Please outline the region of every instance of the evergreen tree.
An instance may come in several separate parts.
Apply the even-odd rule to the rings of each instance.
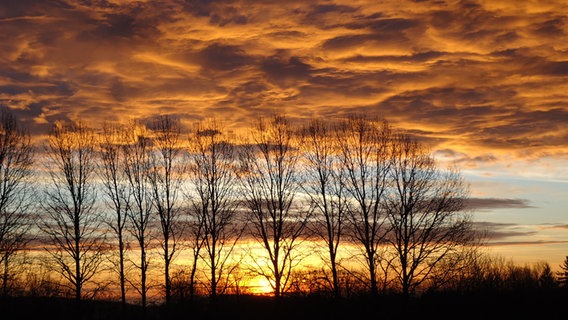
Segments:
[[[553,272],[549,264],[548,263],[544,263],[538,279],[539,287],[543,289],[552,289],[557,287],[557,283]]]
[[[567,255],[565,259],[563,262],[560,266],[561,269],[562,270],[557,273],[560,286],[565,287],[563,288],[568,288],[568,257]]]

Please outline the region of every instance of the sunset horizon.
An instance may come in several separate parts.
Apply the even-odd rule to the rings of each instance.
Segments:
[[[483,0],[413,1],[322,0],[314,1],[192,1],[170,0],[47,1],[25,0],[0,2],[0,104],[28,133],[39,154],[49,154],[55,123],[81,123],[106,137],[110,158],[115,145],[127,145],[133,148],[116,151],[134,166],[161,143],[169,142],[168,130],[178,125],[186,142],[194,141],[187,154],[196,154],[212,146],[235,145],[242,163],[227,165],[235,176],[221,182],[240,186],[229,194],[247,199],[247,204],[227,209],[228,217],[236,212],[261,210],[267,195],[257,189],[266,180],[245,180],[255,167],[262,178],[263,168],[251,155],[273,150],[247,150],[248,145],[270,146],[273,140],[246,140],[263,118],[275,132],[282,125],[274,117],[286,117],[286,127],[298,135],[316,120],[330,126],[345,121],[342,134],[335,135],[331,166],[342,174],[354,168],[333,161],[349,159],[348,128],[356,132],[350,117],[385,120],[394,130],[416,139],[442,171],[455,165],[468,191],[456,212],[470,212],[475,230],[484,232],[482,251],[522,267],[548,264],[556,275],[568,256],[568,3],[562,0],[536,1]],[[128,199],[128,211],[137,204],[139,228],[130,239],[133,249],[164,250],[166,262],[181,250],[155,240],[170,236],[163,215],[170,213],[169,193],[160,189],[162,169],[168,165],[153,158],[154,171],[146,177],[154,198]],[[280,285],[259,268],[251,286],[259,286],[257,294],[267,294]],[[139,133],[131,127],[105,136],[106,125],[128,124],[134,121],[160,138]],[[143,236],[144,214],[157,214],[151,225],[156,229],[151,247]],[[200,176],[198,155],[184,170],[199,177],[191,181],[199,188],[205,179]],[[44,198],[57,200],[45,209],[55,216],[64,200],[54,191]],[[260,264],[260,260],[229,257],[221,255],[221,271],[226,261]],[[181,252],[189,265],[205,253],[192,255],[190,244]],[[34,181],[36,194],[44,184],[56,190],[58,185],[48,178]],[[134,255],[134,270],[157,261]],[[103,208],[105,191],[102,186],[95,202]],[[151,123],[162,118],[176,123],[157,123],[162,128],[151,128]],[[196,208],[200,206],[184,198],[182,208]],[[380,124],[373,124],[372,134],[385,134]],[[213,245],[208,258],[217,262]],[[164,281],[157,270],[152,281]],[[123,185],[136,179],[121,177]],[[285,144],[300,149],[301,142]],[[350,190],[349,197],[356,198],[357,191]],[[281,238],[297,237],[295,231]],[[46,223],[41,231],[53,231]],[[394,142],[389,151],[401,147]],[[461,199],[458,187],[454,199]],[[47,165],[36,170],[52,170]],[[317,143],[306,148],[312,152]],[[107,203],[123,201],[118,197]]]

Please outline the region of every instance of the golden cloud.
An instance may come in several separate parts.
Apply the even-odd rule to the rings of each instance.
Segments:
[[[537,151],[548,156],[566,157],[568,134],[565,123],[568,118],[567,90],[568,62],[568,8],[563,1],[443,1],[439,2],[391,1],[287,1],[285,5],[270,1],[113,1],[85,3],[71,0],[52,2],[26,0],[8,2],[0,7],[0,22],[3,32],[0,38],[0,104],[14,109],[18,117],[37,133],[44,132],[55,119],[88,119],[93,122],[112,119],[146,117],[159,112],[175,113],[188,121],[214,115],[235,126],[248,124],[251,117],[276,111],[287,113],[293,118],[341,116],[351,112],[377,113],[433,143],[435,149],[459,151],[468,159],[480,159],[490,154],[495,162],[504,154],[533,159]]]

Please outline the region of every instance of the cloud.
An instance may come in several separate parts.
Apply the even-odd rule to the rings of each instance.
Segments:
[[[540,245],[544,246],[549,245],[564,244],[568,243],[568,241],[494,241],[496,242],[491,242],[487,243],[487,246],[491,247],[492,246],[501,246],[499,247],[508,246],[529,246]]]
[[[531,229],[525,229],[520,225],[513,223],[503,223],[478,221],[474,224],[476,229],[484,236],[487,241],[487,245],[494,245],[500,243],[509,243],[509,238],[523,239],[527,237],[529,238],[533,238],[538,235],[538,231]]]
[[[282,87],[288,87],[292,85],[296,85],[297,83],[301,82],[309,77],[312,67],[308,64],[303,62],[298,58],[293,56],[288,59],[284,59],[277,57],[271,57],[265,60],[261,65],[261,69],[269,80],[270,81]]]
[[[489,198],[469,198],[465,200],[467,208],[475,210],[482,209],[480,210],[493,209],[513,208],[517,209],[536,208],[530,204],[529,200],[523,199],[511,199]]]
[[[568,224],[554,224],[550,225],[544,225],[540,228],[545,229],[553,229],[564,230],[568,230]]]
[[[236,71],[253,63],[254,59],[253,57],[247,55],[243,49],[237,46],[218,44],[220,43],[213,43],[205,48],[197,54],[197,62],[202,67],[204,74],[213,71]]]
[[[545,245],[564,244],[568,242],[560,237],[554,235],[554,230],[566,230],[568,227],[563,224],[548,224],[526,225],[515,223],[492,222],[486,221],[478,221],[474,223],[476,229],[484,235],[486,240],[486,245],[491,246],[514,246]]]
[[[411,1],[328,1],[322,2],[290,1],[286,7],[270,1],[128,1],[84,2],[71,0],[45,1],[10,1],[0,8],[0,103],[17,111],[19,117],[37,133],[47,128],[46,123],[58,118],[117,119],[124,117],[148,117],[151,112],[168,110],[190,120],[216,114],[235,126],[245,126],[250,116],[280,110],[295,118],[318,116],[330,117],[356,112],[380,114],[432,145],[434,150],[451,150],[460,153],[463,165],[503,161],[505,154],[515,159],[533,159],[539,155],[560,156],[567,153],[568,135],[564,121],[568,116],[568,97],[565,79],[568,75],[567,14],[562,2],[551,1],[537,6],[504,1],[421,2]]]

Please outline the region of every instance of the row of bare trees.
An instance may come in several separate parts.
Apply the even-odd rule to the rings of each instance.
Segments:
[[[119,281],[121,300],[125,304],[128,287],[136,290],[144,307],[147,302],[149,269],[155,261],[149,256],[158,244],[163,268],[163,287],[166,304],[172,299],[172,271],[175,259],[183,249],[191,254],[188,270],[190,295],[195,293],[197,273],[203,271],[211,299],[224,292],[242,265],[236,252],[240,242],[256,242],[264,253],[255,252],[246,271],[269,281],[276,298],[293,288],[296,273],[303,258],[323,250],[320,273],[336,297],[342,293],[340,274],[349,272],[361,280],[372,294],[394,287],[408,297],[425,284],[441,277],[440,268],[449,275],[474,259],[480,238],[464,205],[469,192],[457,168],[441,169],[425,145],[401,131],[393,129],[386,120],[358,115],[332,121],[315,118],[295,127],[283,114],[260,119],[243,135],[236,138],[225,132],[222,122],[213,119],[200,122],[187,130],[177,118],[160,115],[150,122],[106,123],[100,128],[91,128],[80,122],[58,122],[53,125],[46,148],[35,152],[28,136],[6,110],[2,120],[4,141],[13,132],[17,139],[0,145],[3,182],[0,209],[3,216],[0,237],[5,287],[8,282],[10,257],[30,241],[29,230],[38,226],[38,236],[50,259],[46,265],[64,278],[78,301],[86,296],[84,288],[96,278],[110,261]],[[325,248],[305,251],[305,243],[325,243]],[[32,177],[37,191],[32,199],[24,189],[31,185]],[[40,170],[33,160],[46,154]],[[95,289],[104,290],[106,284],[97,279]],[[364,272],[351,271],[358,262]],[[346,246],[357,250],[342,255]],[[112,253],[117,259],[106,260]]]

